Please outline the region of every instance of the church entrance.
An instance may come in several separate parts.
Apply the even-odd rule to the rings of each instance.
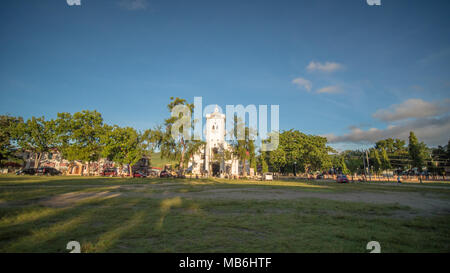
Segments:
[[[216,162],[212,163],[212,175],[215,176],[219,176],[220,174],[220,164],[219,162]]]

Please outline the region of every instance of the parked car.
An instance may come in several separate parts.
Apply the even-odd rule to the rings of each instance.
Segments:
[[[349,183],[349,181],[346,175],[338,175],[337,178],[337,182],[340,183]]]
[[[176,176],[176,178],[184,178],[182,179],[186,178],[185,174],[184,174],[180,172],[181,173],[177,173]]]
[[[108,169],[104,169],[101,173],[102,176],[117,176],[117,170],[113,168],[106,168]]]
[[[166,178],[172,177],[171,173],[167,171],[163,170],[165,171],[161,171],[160,176],[161,178],[165,177]]]
[[[268,181],[273,181],[273,174],[271,173],[264,173],[263,176],[263,180]]]
[[[27,168],[20,170],[16,172],[16,175],[35,175],[36,173],[36,169],[34,168]]]
[[[316,179],[324,179],[324,175],[322,174],[318,174],[316,177]]]
[[[139,171],[138,171],[134,173],[133,176],[135,178],[144,178],[148,176],[144,173]]]
[[[60,171],[54,168],[50,167],[41,167],[37,169],[36,172],[37,175],[60,175],[61,173]]]

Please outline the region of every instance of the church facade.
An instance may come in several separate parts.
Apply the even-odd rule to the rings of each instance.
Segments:
[[[240,166],[239,161],[233,154],[232,147],[225,141],[226,131],[225,127],[226,121],[226,116],[219,111],[217,106],[214,111],[215,112],[206,115],[205,138],[206,144],[200,150],[200,151],[192,156],[187,167],[192,171],[193,174],[205,174],[222,177],[229,176],[237,176],[240,172],[239,168]]]

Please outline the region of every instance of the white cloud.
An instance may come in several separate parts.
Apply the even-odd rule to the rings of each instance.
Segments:
[[[352,129],[350,133],[341,136],[337,136],[333,134],[325,135],[330,143],[375,143],[376,141],[388,138],[399,138],[407,141],[410,131],[414,131],[419,140],[424,142],[429,145],[444,145],[448,142],[450,135],[450,116],[441,117],[426,118],[409,121],[399,125],[391,125],[384,129],[372,128],[368,130],[362,130],[358,128]]]
[[[328,72],[333,72],[338,70],[343,69],[343,65],[333,62],[327,62],[323,64],[319,62],[317,62],[311,61],[307,67],[307,70],[311,72],[315,71]]]
[[[381,109],[375,112],[372,116],[377,119],[387,122],[391,122],[414,118],[422,118],[431,117],[439,115],[446,113],[450,111],[450,100],[447,99],[441,102],[428,102],[421,99],[409,99],[402,103],[390,106],[388,109]]]
[[[390,123],[384,129],[372,128],[365,130],[355,127],[350,128],[350,132],[346,134],[339,136],[332,134],[325,135],[331,143],[373,143],[379,140],[390,138],[399,138],[407,141],[410,131],[414,131],[419,139],[429,145],[445,145],[448,141],[450,137],[450,99],[446,99],[440,102],[427,102],[420,99],[410,99],[400,104],[390,106],[388,109],[382,109],[375,112],[372,116],[380,120],[385,121]]]
[[[316,93],[325,93],[332,94],[341,93],[341,89],[337,86],[328,86],[323,88],[322,88],[316,91]]]
[[[149,5],[147,0],[121,0],[119,3],[120,6],[125,9],[130,10],[143,10],[147,9]]]
[[[296,85],[300,88],[306,89],[308,92],[311,91],[312,87],[312,82],[306,79],[300,77],[293,80],[292,83]]]

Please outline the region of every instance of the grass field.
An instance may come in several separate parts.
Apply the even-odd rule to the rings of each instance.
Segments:
[[[151,158],[151,166],[154,167],[164,168],[166,164],[169,164],[173,166],[171,167],[175,167],[175,166],[178,162],[174,160],[169,160],[161,157],[161,155],[158,151],[158,153],[152,153]]]
[[[68,241],[80,241],[82,252],[368,252],[365,247],[369,241],[379,241],[382,252],[450,252],[450,187],[449,183],[420,185],[396,184],[364,184],[360,183],[341,185],[333,182],[281,181],[267,182],[220,180],[202,180],[140,179],[69,177],[33,177],[0,176],[0,252],[69,252],[66,248]]]

